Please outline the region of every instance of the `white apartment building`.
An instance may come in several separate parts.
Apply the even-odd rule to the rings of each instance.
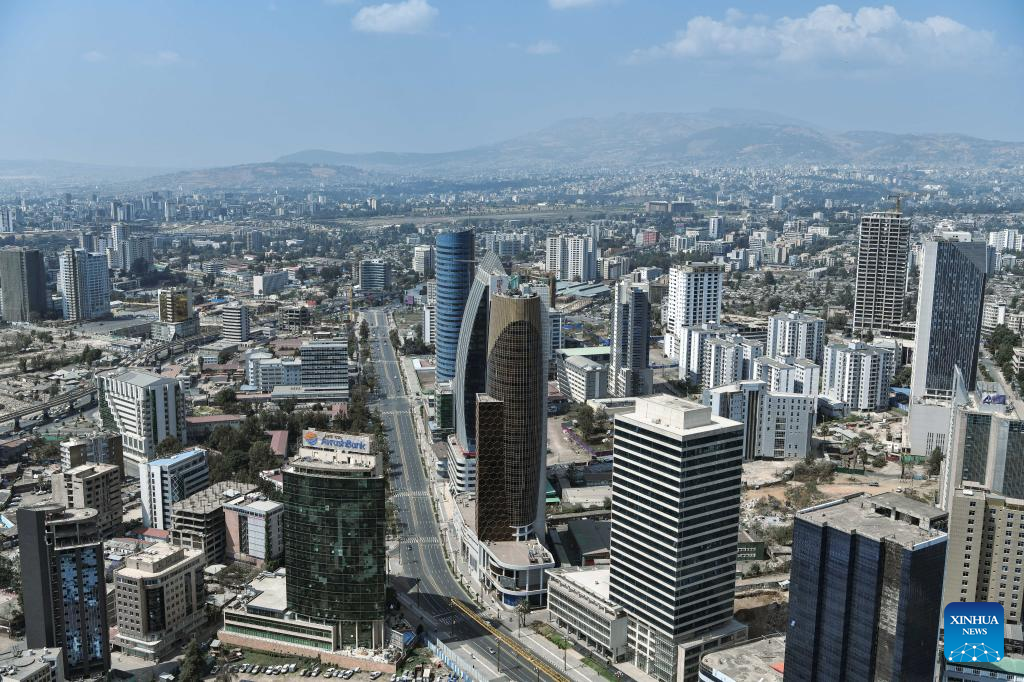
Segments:
[[[665,333],[665,351],[667,356],[674,359],[680,358],[683,333],[685,328],[711,323],[716,324],[720,322],[723,288],[724,265],[712,263],[694,263],[683,267],[670,269],[668,292],[662,306],[662,322]]]
[[[846,344],[834,343],[827,346],[825,350],[822,393],[831,399],[842,402],[851,410],[868,411],[879,411],[887,409],[890,386],[895,369],[894,355],[891,350],[858,342]]]
[[[101,318],[110,314],[111,283],[106,258],[101,254],[88,252],[83,249],[73,249],[69,247],[61,253],[59,263],[58,288],[63,296],[63,316],[65,320],[78,322]]]
[[[817,396],[771,391],[764,381],[744,381],[738,383],[705,390],[703,396],[703,404],[711,408],[714,415],[741,422],[744,426],[744,460],[756,459],[797,459],[805,457],[809,453],[815,418]]]
[[[155,456],[157,445],[167,437],[175,437],[181,444],[187,441],[185,405],[183,390],[177,381],[147,371],[128,368],[121,368],[98,376],[100,407],[105,427],[121,434],[125,475],[137,477],[139,465]]]
[[[253,296],[269,296],[283,291],[287,285],[289,280],[288,273],[284,271],[266,272],[264,274],[254,275],[252,279],[253,291]]]
[[[206,449],[194,448],[171,456],[139,464],[140,493],[143,525],[163,530],[171,530],[172,505],[209,486],[209,469]]]
[[[416,245],[413,250],[412,267],[417,274],[422,277],[429,277],[433,275],[434,267],[434,250],[432,245]]]
[[[825,333],[825,319],[799,312],[790,312],[770,316],[766,348],[766,355],[773,358],[788,356],[794,358],[806,358],[819,365],[822,361]]]
[[[225,306],[222,310],[221,314],[222,322],[222,339],[235,343],[244,343],[248,341],[250,336],[250,329],[248,307],[236,302]]]
[[[549,272],[555,273],[558,279],[567,281],[590,282],[597,279],[597,252],[596,243],[592,237],[577,235],[557,235],[546,238],[545,268]]]
[[[607,397],[608,393],[608,366],[594,361],[582,356],[570,356],[564,360],[565,386],[559,388],[569,390],[567,395],[573,402],[583,403],[591,399]]]

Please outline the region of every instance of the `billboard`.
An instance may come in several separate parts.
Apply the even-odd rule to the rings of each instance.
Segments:
[[[303,430],[301,446],[336,449],[352,452],[369,453],[371,448],[370,437],[365,435],[340,434],[311,430]]]

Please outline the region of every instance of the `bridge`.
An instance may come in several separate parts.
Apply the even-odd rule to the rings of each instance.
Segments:
[[[0,424],[13,421],[15,430],[20,428],[20,419],[35,414],[41,414],[44,419],[48,419],[52,411],[66,405],[71,409],[75,408],[78,401],[88,396],[89,400],[85,407],[92,407],[96,402],[97,389],[95,385],[83,387],[55,397],[46,402],[6,413],[0,415]]]

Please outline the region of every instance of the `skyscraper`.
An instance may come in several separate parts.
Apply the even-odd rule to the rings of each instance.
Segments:
[[[597,278],[597,253],[596,242],[591,236],[573,235],[555,235],[547,238],[546,245],[545,266],[548,272],[554,273],[559,279],[568,281],[591,282]]]
[[[379,292],[388,289],[391,285],[391,263],[384,259],[374,258],[372,259],[364,259],[359,262],[359,285],[362,292]]]
[[[457,442],[465,452],[476,452],[476,394],[486,392],[487,341],[490,299],[491,290],[505,291],[507,287],[507,276],[500,260],[495,253],[487,253],[475,269],[474,278],[467,297],[462,320],[457,337],[455,376],[453,386]]]
[[[852,326],[855,331],[875,331],[893,328],[901,322],[906,291],[910,228],[910,219],[902,217],[902,213],[896,212],[876,212],[861,218],[859,233],[855,291]]]
[[[732,620],[734,595],[743,448],[743,424],[713,415],[708,408],[664,394],[637,399],[634,412],[615,415],[611,547],[610,600],[629,611],[631,618],[629,641],[637,667],[660,681],[696,680],[699,657],[704,650],[745,636],[745,628]]]
[[[285,512],[284,533],[287,540],[287,607],[303,618],[338,623],[338,641],[341,647],[379,649],[384,647],[384,618],[386,614],[385,479],[382,456],[372,450],[369,437],[304,431],[301,438],[299,453],[283,467]]]
[[[62,506],[69,509],[94,508],[97,512],[97,521],[102,539],[111,539],[121,528],[123,513],[121,473],[115,464],[83,464],[55,474],[50,478],[54,500]]]
[[[248,307],[237,302],[226,306],[222,310],[222,337],[225,341],[229,341],[235,343],[244,343],[249,340],[250,334]]]
[[[348,348],[346,340],[338,339],[320,339],[305,343],[300,347],[299,352],[301,361],[300,376],[300,382],[303,387],[310,388],[322,388],[327,387],[348,389]]]
[[[110,297],[111,287],[107,259],[101,254],[88,252],[83,249],[73,249],[69,247],[61,253],[58,286],[63,296],[63,318],[69,321],[84,321],[100,318],[110,314]]]
[[[206,450],[198,447],[169,456],[138,464],[142,521],[145,526],[163,530],[170,530],[172,523],[172,510],[174,503],[181,501],[209,486],[209,464]]]
[[[987,245],[980,241],[971,241],[968,233],[939,233],[924,240],[918,302],[916,344],[913,360],[909,422],[911,454],[928,456],[936,447],[946,451],[955,370],[959,369],[967,391],[975,387],[987,266]]]
[[[158,293],[158,308],[160,321],[169,323],[182,322],[191,318],[193,314],[193,307],[192,292],[186,287],[173,287],[175,288],[161,289]]]
[[[546,441],[546,388],[548,353],[547,305],[537,293],[513,288],[506,292],[491,292],[487,344],[487,367],[486,394],[477,395],[477,473],[478,481],[477,530],[479,539],[485,541],[523,540],[543,536]]]
[[[786,678],[808,682],[840,681],[859,682],[932,679],[941,609],[941,592],[947,535],[931,527],[931,520],[940,515],[932,506],[891,493],[870,498],[840,499],[797,512],[794,529],[785,665]]]
[[[434,248],[430,245],[418,245],[414,247],[413,253],[412,266],[414,271],[421,276],[427,278],[432,277],[434,273]]]
[[[14,322],[27,322],[44,317],[49,308],[46,284],[46,273],[41,252],[35,249],[10,248],[0,250],[0,309],[0,313],[5,321]]]
[[[475,263],[475,238],[472,229],[466,230],[442,232],[435,238],[435,269],[437,285],[436,319],[436,377],[438,381],[450,381],[456,377],[456,361],[464,312],[474,278]]]
[[[68,677],[84,677],[106,673],[110,667],[109,644],[103,545],[95,509],[64,510],[59,504],[39,503],[17,509],[17,523],[23,586],[26,641],[29,648],[61,647]]]
[[[720,322],[723,288],[724,265],[709,263],[693,263],[680,268],[671,268],[669,274],[669,287],[667,297],[662,306],[662,321],[665,332],[665,342],[666,354],[672,359],[680,358],[682,340],[685,334],[684,328]]]
[[[615,397],[630,397],[650,394],[653,386],[653,371],[649,366],[650,329],[651,325],[649,300],[647,292],[626,282],[620,282],[614,287],[611,316],[611,336],[609,378],[609,393]]]

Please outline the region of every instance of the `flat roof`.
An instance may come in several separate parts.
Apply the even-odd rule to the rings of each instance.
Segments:
[[[286,576],[275,573],[262,573],[248,585],[260,593],[248,602],[247,606],[265,610],[283,612],[287,610]]]
[[[548,573],[561,577],[583,591],[590,593],[602,601],[608,602],[610,598],[610,566],[598,566],[585,568],[567,567],[549,570]]]
[[[709,653],[702,657],[701,663],[736,682],[781,682],[783,678],[783,667],[785,655],[785,636],[779,635],[748,642]]]
[[[935,519],[947,516],[947,512],[930,504],[917,500],[895,492],[888,492],[872,496],[866,499],[876,507],[886,507],[918,518]]]
[[[908,549],[912,549],[919,544],[946,537],[945,533],[926,529],[910,523],[893,519],[876,512],[871,498],[860,495],[832,501],[798,511],[796,518],[820,526],[828,526],[849,533],[853,533],[878,541],[887,540],[898,544]]]

